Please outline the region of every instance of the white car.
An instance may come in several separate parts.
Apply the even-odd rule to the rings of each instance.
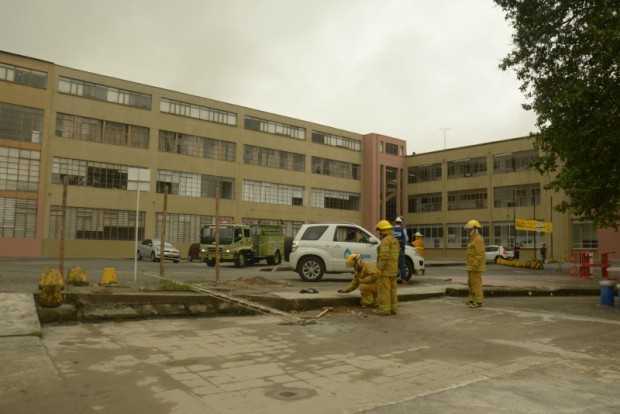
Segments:
[[[513,258],[513,251],[507,250],[501,245],[486,245],[485,250],[486,262],[496,262],[500,258],[508,259],[509,258]]]
[[[290,257],[290,264],[304,281],[320,281],[325,273],[339,273],[352,272],[346,265],[346,258],[352,253],[359,253],[365,261],[376,263],[377,257],[377,250],[380,240],[371,233],[362,227],[354,224],[305,224],[298,231],[293,241]],[[424,274],[425,269],[424,260],[412,246],[406,246],[405,254],[408,271],[407,280],[414,274]]]
[[[160,260],[160,240],[154,239],[146,239],[141,242],[138,247],[137,256],[138,254],[138,260],[145,258],[149,259],[155,262]],[[164,258],[167,259],[172,260],[177,264],[180,260],[180,251],[171,244],[166,241],[164,251]]]

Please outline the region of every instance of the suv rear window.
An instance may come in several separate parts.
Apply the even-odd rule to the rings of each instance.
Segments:
[[[313,227],[308,227],[304,233],[301,238],[301,240],[309,240],[311,241],[320,239],[328,227],[329,226],[311,226]]]

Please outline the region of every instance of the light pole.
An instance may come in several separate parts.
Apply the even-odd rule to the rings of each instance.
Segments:
[[[443,134],[443,146],[445,150],[447,147],[447,131],[451,130],[451,128],[440,128]]]

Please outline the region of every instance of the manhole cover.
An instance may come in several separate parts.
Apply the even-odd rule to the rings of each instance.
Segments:
[[[272,398],[279,400],[286,401],[293,401],[300,400],[312,397],[318,393],[313,389],[297,388],[286,388],[280,388],[268,391],[265,395]]]

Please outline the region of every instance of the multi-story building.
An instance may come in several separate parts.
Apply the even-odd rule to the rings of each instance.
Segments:
[[[547,256],[564,261],[573,251],[588,250],[599,252],[614,252],[620,253],[620,233],[610,230],[597,230],[591,223],[557,212],[553,207],[563,201],[563,194],[544,189],[550,177],[541,176],[530,164],[538,156],[530,138],[523,137],[408,156],[408,207],[407,224],[410,234],[420,231],[424,236],[427,258],[463,258],[468,236],[462,225],[470,219],[478,219],[483,226],[482,233],[487,243],[512,247],[516,244],[520,244],[523,257],[533,257],[534,247],[539,250],[544,242],[547,249]],[[544,234],[526,231],[515,231],[515,218],[533,219],[552,223],[553,232]]]
[[[167,238],[183,250],[198,240],[200,227],[213,222],[215,211],[215,192],[219,188],[221,221],[250,223],[281,222],[289,236],[303,223],[328,221],[359,223],[371,228],[380,217],[404,214],[406,206],[406,141],[373,133],[366,135],[205,98],[65,67],[50,62],[0,51],[0,256],[54,256],[58,253],[62,216],[63,181],[67,183],[67,205],[65,223],[66,256],[72,257],[128,257],[133,255],[137,205],[139,192],[139,238],[156,238],[160,234],[164,192],[168,192]]]

